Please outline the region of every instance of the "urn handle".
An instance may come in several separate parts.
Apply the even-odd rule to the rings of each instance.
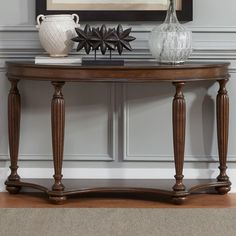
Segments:
[[[75,14],[72,14],[72,17],[76,24],[78,25],[79,21],[79,15]]]
[[[39,29],[41,24],[43,20],[45,20],[46,17],[45,16],[41,14],[42,15],[38,15],[37,18],[37,24],[36,28]]]

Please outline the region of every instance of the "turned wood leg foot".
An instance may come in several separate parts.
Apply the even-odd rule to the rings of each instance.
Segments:
[[[227,186],[223,187],[216,187],[215,190],[219,193],[217,194],[223,195],[227,194],[231,189],[231,187]]]
[[[49,196],[49,200],[53,203],[57,205],[61,205],[64,204],[67,199],[67,197],[65,196]]]
[[[65,187],[64,186],[61,181],[62,181],[62,179],[63,175],[58,175],[60,176],[55,175],[53,176],[55,180],[55,182],[52,187],[52,190],[55,191],[63,191]]]
[[[20,181],[20,177],[17,172],[18,168],[18,166],[15,166],[11,165],[10,167],[11,173],[9,177],[8,176],[8,181],[15,181],[19,182]]]
[[[64,84],[64,82],[52,82],[55,91],[53,97],[51,107],[51,115],[52,137],[53,156],[54,170],[54,185],[52,186],[52,190],[60,192],[64,191],[64,186],[62,183],[62,176],[63,178],[62,171],[63,158],[64,144],[64,139],[65,117],[65,104],[62,92],[62,88]]]
[[[183,88],[185,84],[184,82],[177,82],[173,83],[176,88],[176,93],[174,97],[172,110],[173,108],[173,137],[174,151],[174,155],[176,174],[175,176],[176,182],[172,189],[175,191],[185,191],[185,187],[183,183],[183,176],[184,178],[183,171],[184,159],[185,137],[186,115],[186,107],[185,100],[183,92]]]
[[[7,185],[6,190],[11,194],[18,194],[20,192],[21,188],[22,187],[8,186]]]
[[[220,173],[216,180],[219,182],[228,182],[229,186],[223,187],[217,187],[216,189],[219,194],[225,194],[230,191],[230,186],[229,178],[226,173],[227,167],[226,163],[227,163],[228,140],[229,120],[229,99],[228,94],[226,89],[226,85],[228,81],[228,78],[225,79],[217,81],[219,82],[219,87],[220,87],[218,92],[216,104],[217,116],[217,127],[218,149],[220,166],[219,167]]]
[[[172,197],[172,202],[177,205],[181,205],[185,203],[187,198],[185,197]]]

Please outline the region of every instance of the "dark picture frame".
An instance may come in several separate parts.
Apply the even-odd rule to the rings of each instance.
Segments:
[[[80,17],[80,21],[82,22],[95,21],[162,21],[164,20],[166,15],[166,11],[152,11],[148,10],[144,11],[95,11],[91,10],[87,11],[67,11],[61,10],[63,11],[53,10],[47,10],[47,0],[36,0],[36,15],[42,14],[46,15],[53,14],[70,14],[77,13]],[[193,0],[182,0],[182,9],[179,11],[177,11],[177,15],[179,20],[182,21],[192,21],[193,19]]]

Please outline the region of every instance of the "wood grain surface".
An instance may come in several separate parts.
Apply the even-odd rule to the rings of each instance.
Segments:
[[[39,193],[30,193],[32,194],[21,193],[17,195],[10,195],[7,193],[0,193],[0,208],[236,208],[236,194],[229,194],[224,196],[212,194],[204,194],[190,195],[187,201],[182,206],[172,204],[164,200],[164,197],[162,201],[157,201],[154,199],[143,200],[137,199],[128,199],[106,197],[100,198],[93,198],[85,197],[78,199],[73,198],[69,200],[63,205],[58,205],[50,204],[47,199],[46,195]]]

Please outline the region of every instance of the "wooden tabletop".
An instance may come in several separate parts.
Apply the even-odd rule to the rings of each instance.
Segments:
[[[123,66],[83,66],[79,64],[65,64],[61,65],[36,64],[33,62],[19,62],[7,62],[7,75],[9,79],[43,80],[52,81],[99,82],[148,82],[169,81],[174,82],[183,81],[214,80],[223,79],[229,77],[228,70],[229,63],[186,63],[178,65],[161,65],[155,62],[128,62]]]

